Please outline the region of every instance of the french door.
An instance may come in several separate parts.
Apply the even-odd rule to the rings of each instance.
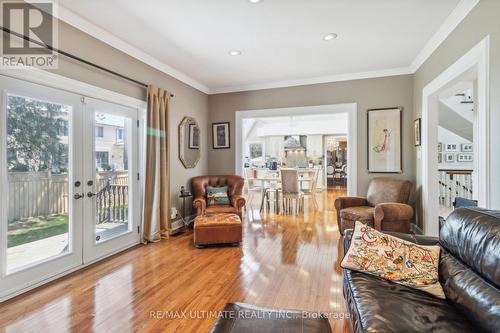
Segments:
[[[7,298],[24,290],[139,242],[138,223],[139,219],[138,144],[137,109],[130,108],[64,91],[0,75],[1,102],[0,129],[0,299]]]

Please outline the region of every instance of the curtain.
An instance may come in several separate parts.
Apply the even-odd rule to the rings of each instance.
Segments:
[[[146,141],[146,167],[144,199],[143,233],[144,241],[149,242],[155,242],[159,241],[163,238],[168,238],[170,229],[169,207],[170,203],[169,172],[168,122],[168,112],[170,93],[160,88],[149,85],[147,91],[147,118]]]

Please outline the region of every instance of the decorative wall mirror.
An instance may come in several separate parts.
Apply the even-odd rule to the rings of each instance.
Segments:
[[[185,168],[194,168],[197,164],[200,158],[200,129],[195,119],[191,117],[184,117],[179,126],[179,158]]]

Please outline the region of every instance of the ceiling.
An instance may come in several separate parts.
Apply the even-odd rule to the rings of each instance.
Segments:
[[[379,76],[408,73],[413,63],[446,21],[456,13],[459,7],[478,0],[266,0],[256,5],[244,0],[59,0],[65,14],[62,19],[121,49],[129,50],[139,58],[195,87],[208,93],[224,92],[333,81],[343,78],[362,76]],[[329,41],[322,40],[327,33],[337,33],[339,38]],[[243,54],[236,56],[228,55],[231,50],[240,50]]]

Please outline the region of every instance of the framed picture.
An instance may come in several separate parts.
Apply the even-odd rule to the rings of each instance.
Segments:
[[[473,152],[473,144],[471,143],[462,143],[461,146],[461,152]]]
[[[402,107],[392,107],[394,108],[373,109],[367,110],[367,152],[368,172],[373,173],[402,173],[402,135],[401,131],[402,125]]]
[[[197,124],[189,124],[189,141],[188,148],[191,149],[199,149],[200,142],[200,137],[199,128]]]
[[[250,160],[263,160],[264,158],[264,146],[263,142],[249,142],[248,144],[248,148]]]
[[[455,143],[446,143],[445,146],[445,151],[448,152],[458,152],[459,144]]]
[[[453,154],[445,154],[445,162],[447,163],[451,163],[455,162],[455,155]]]
[[[473,162],[473,154],[469,153],[461,153],[463,154],[458,154],[457,157],[458,162]]]
[[[221,123],[213,123],[212,126],[212,137],[213,149],[229,149],[230,147],[230,123],[228,122],[223,122]]]
[[[438,152],[442,152],[443,150],[443,144],[444,143],[440,142],[438,144]]]
[[[443,161],[443,154],[442,153],[438,153],[438,163],[442,163]]]
[[[419,119],[414,120],[414,145],[416,146],[420,146],[421,144],[421,118],[417,118]]]

